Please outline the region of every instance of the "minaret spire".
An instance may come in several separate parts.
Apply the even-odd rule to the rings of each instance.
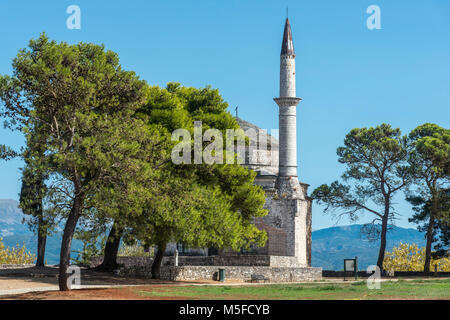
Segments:
[[[282,44],[281,55],[290,55],[294,57],[295,59],[295,55],[293,43],[292,34],[289,18],[286,18],[285,26],[284,31]]]
[[[274,99],[279,108],[279,179],[284,179],[287,177],[297,177],[297,154],[296,131],[296,107],[301,99],[296,97],[295,61],[295,55],[292,36],[291,26],[288,18],[286,18],[284,30],[280,60],[280,97]]]

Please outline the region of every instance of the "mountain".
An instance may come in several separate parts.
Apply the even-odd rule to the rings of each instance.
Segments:
[[[341,226],[322,229],[312,232],[312,265],[321,267],[325,270],[339,270],[343,269],[343,259],[358,256],[360,270],[364,270],[370,265],[376,264],[378,253],[379,241],[373,242],[368,241],[361,233],[361,229],[362,225],[352,225],[348,226]],[[18,207],[17,200],[0,200],[0,237],[3,237],[3,242],[8,246],[12,246],[25,244],[29,251],[35,252],[37,243],[37,237],[21,222],[25,216]],[[409,229],[393,226],[387,236],[387,250],[390,250],[401,242],[412,243],[416,243],[421,247],[425,246],[425,238],[423,234],[414,229]],[[61,241],[61,233],[47,238],[46,261],[50,264],[57,264],[59,261],[59,253]],[[80,250],[82,246],[81,240],[73,240],[72,250]],[[72,252],[72,257],[75,258],[76,254]]]
[[[22,224],[23,219],[27,218],[18,207],[18,202],[11,199],[0,199],[0,237],[3,238],[3,242],[5,246],[12,247],[17,245],[21,246],[25,244],[26,248],[33,253],[36,253],[37,241],[37,236],[30,230],[26,224]],[[62,236],[60,233],[47,238],[45,261],[49,264],[59,264],[59,255]],[[79,250],[83,247],[81,241],[77,240],[73,240],[72,246],[72,250]],[[76,258],[77,254],[75,253],[71,253],[72,258]]]
[[[347,226],[339,226],[322,229],[312,232],[312,266],[322,267],[325,270],[343,270],[343,259],[358,257],[358,266],[360,270],[365,270],[370,265],[375,265],[378,257],[379,244],[379,240],[372,242],[366,239],[361,232],[362,225],[351,225]],[[391,226],[387,234],[387,246],[386,250],[390,251],[401,242],[408,243],[415,243],[420,247],[425,246],[425,235],[415,229]]]
[[[22,220],[26,217],[18,207],[18,202],[14,200],[8,199],[0,199],[0,237],[7,237],[7,236],[27,234],[30,233],[26,225],[22,224]]]

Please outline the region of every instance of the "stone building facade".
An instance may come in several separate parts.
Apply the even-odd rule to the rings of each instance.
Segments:
[[[274,99],[279,108],[279,141],[269,135],[260,135],[253,155],[246,156],[246,165],[257,172],[255,183],[262,186],[266,193],[266,207],[269,211],[268,215],[257,220],[255,224],[266,231],[268,235],[268,241],[264,249],[257,252],[262,254],[294,257],[298,267],[311,266],[311,233],[312,211],[312,199],[307,196],[307,184],[299,182],[297,171],[297,147],[296,108],[301,99],[296,96],[295,55],[290,22],[286,19],[280,57],[280,96]],[[261,130],[239,119],[240,126],[245,130],[249,128]],[[268,146],[266,153],[263,149]]]

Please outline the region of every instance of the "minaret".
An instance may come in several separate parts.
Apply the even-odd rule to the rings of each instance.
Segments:
[[[311,245],[312,200],[307,194],[307,184],[300,183],[297,173],[296,108],[301,99],[296,97],[295,64],[295,55],[289,19],[286,19],[282,44],[280,62],[280,97],[274,99],[279,107],[279,168],[274,187],[267,190],[266,207],[269,211],[268,215],[262,218],[262,222],[271,227],[272,233],[268,232],[268,243],[267,250],[269,255],[288,256],[287,261],[297,267],[310,267]]]
[[[297,154],[296,131],[296,107],[301,99],[296,97],[295,62],[295,56],[290,23],[288,18],[286,18],[280,58],[280,97],[274,99],[279,107],[279,179],[286,180],[286,177],[293,177],[297,178]]]

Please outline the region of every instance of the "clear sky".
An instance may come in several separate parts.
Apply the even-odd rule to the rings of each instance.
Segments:
[[[119,54],[123,66],[136,72],[151,84],[164,86],[167,82],[176,81],[188,86],[212,86],[219,89],[233,113],[234,106],[239,105],[239,116],[265,129],[276,129],[278,125],[278,108],[272,99],[279,94],[279,57],[286,10],[288,5],[296,55],[297,95],[303,99],[298,108],[298,160],[300,180],[311,185],[311,190],[323,183],[329,183],[339,178],[344,168],[337,161],[336,148],[342,144],[345,134],[355,127],[373,126],[386,122],[406,133],[422,123],[432,122],[448,128],[450,123],[450,2],[445,0],[348,0],[344,1],[328,0],[277,1],[259,0],[200,0],[164,1],[148,0],[118,1],[88,1],[84,0],[58,1],[37,1],[5,0],[0,2],[0,74],[11,74],[11,59],[43,30],[52,39],[74,43],[79,41],[101,43]],[[20,188],[20,161],[0,162],[0,197],[17,199]],[[67,7],[74,4],[81,8],[81,30],[70,30],[66,27]],[[378,5],[381,10],[381,30],[369,30],[366,25],[367,9],[371,5]],[[322,208],[313,205],[313,230],[334,225],[335,221],[322,214]],[[24,143],[20,134],[9,132],[0,128],[0,142],[17,148]],[[402,215],[397,224],[404,227],[415,227],[406,221],[412,210],[399,194],[396,208]],[[361,221],[367,221],[371,216],[367,215]]]

